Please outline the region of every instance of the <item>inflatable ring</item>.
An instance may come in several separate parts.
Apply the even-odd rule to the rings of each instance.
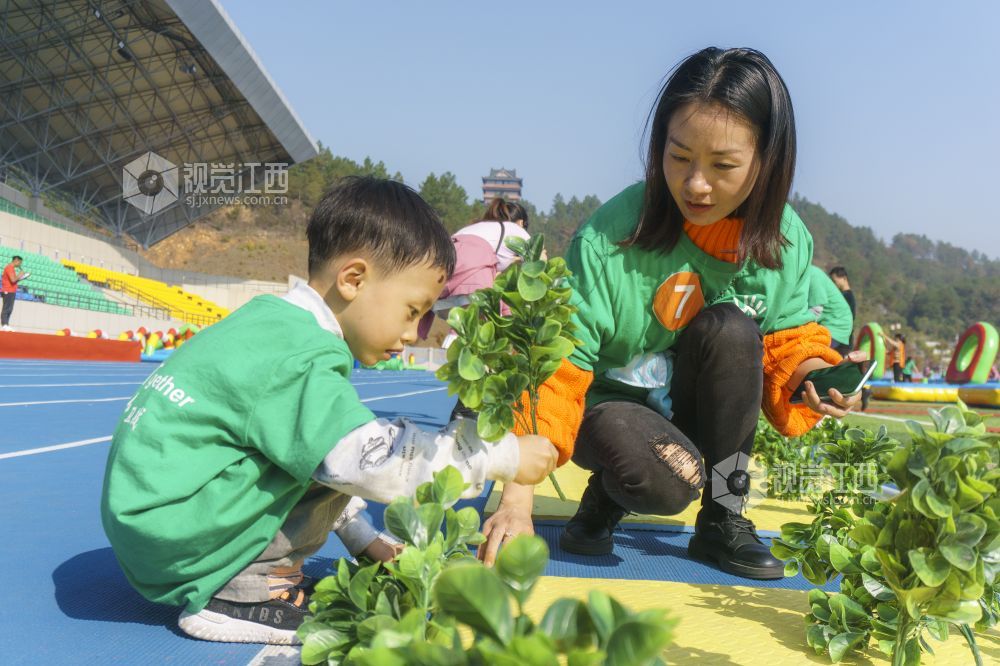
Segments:
[[[995,327],[986,322],[978,322],[968,328],[959,339],[945,376],[947,382],[953,384],[986,383],[990,369],[996,359],[998,351],[998,333]]]
[[[882,330],[879,324],[873,322],[869,322],[860,330],[855,348],[857,350],[862,350],[866,352],[869,359],[877,362],[878,366],[881,370],[876,369],[875,376],[882,377],[892,377],[892,368],[886,367],[886,354],[885,343],[881,336]]]

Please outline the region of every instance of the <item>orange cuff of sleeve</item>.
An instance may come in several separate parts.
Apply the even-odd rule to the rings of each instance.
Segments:
[[[793,437],[802,435],[809,431],[822,417],[804,404],[790,404],[791,390],[786,387],[787,382],[801,363],[811,358],[818,358],[835,365],[842,360],[842,356],[830,347],[831,337],[827,329],[815,323],[810,323],[803,326],[776,332],[764,336],[764,379],[762,408],[767,418],[782,435]]]
[[[559,368],[539,389],[539,399],[537,411],[537,423],[539,434],[547,437],[557,449],[559,456],[558,465],[564,465],[572,456],[578,431],[582,422],[586,393],[593,380],[593,373],[577,367],[564,358]],[[522,397],[522,403],[525,407],[522,414],[526,423],[531,423],[529,400],[527,392]],[[519,435],[528,434],[520,427],[516,425],[514,433]]]

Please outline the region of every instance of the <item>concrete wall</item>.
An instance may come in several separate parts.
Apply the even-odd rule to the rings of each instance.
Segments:
[[[439,367],[447,362],[447,349],[428,347],[416,347],[404,346],[403,359],[408,362],[412,354],[415,365],[426,365],[430,371],[436,371]]]
[[[288,289],[288,284],[220,276],[172,269],[162,269],[140,257],[138,263],[138,275],[161,281],[169,285],[179,285],[186,291],[196,294],[230,310],[235,310],[257,295],[264,294],[284,295]]]
[[[254,297],[263,293],[283,294],[288,290],[285,283],[251,280],[161,268],[144,259],[137,252],[99,240],[0,211],[0,245],[42,254],[56,260],[69,259],[124,273],[146,277],[164,282],[169,285],[179,285],[185,290],[208,299],[230,310],[236,309]]]
[[[103,241],[37,222],[0,210],[0,245],[42,254],[55,260],[69,259],[103,267],[108,269],[131,274],[136,274],[138,254],[125,248],[113,246]]]
[[[122,331],[135,330],[143,325],[149,330],[166,330],[172,327],[176,329],[184,323],[175,319],[154,319],[149,317],[131,316],[97,312],[36,302],[17,300],[15,304],[10,323],[17,332],[51,334],[64,328],[71,328],[76,335],[85,335],[92,330],[100,329],[112,338],[116,338]]]

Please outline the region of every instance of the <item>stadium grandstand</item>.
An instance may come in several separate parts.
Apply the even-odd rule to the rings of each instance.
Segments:
[[[68,0],[56,3],[31,0],[7,0],[0,18],[0,269],[17,254],[31,277],[19,284],[13,326],[18,332],[50,334],[67,328],[79,334],[95,329],[109,332],[212,324],[259,293],[283,293],[288,285],[162,269],[145,260],[136,250],[150,247],[227,202],[226,196],[191,196],[259,191],[261,184],[282,184],[280,172],[317,154],[316,144],[225,11],[216,0]],[[207,174],[223,182],[204,181]]]

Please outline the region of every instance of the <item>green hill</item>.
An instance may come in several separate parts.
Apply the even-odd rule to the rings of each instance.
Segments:
[[[870,228],[852,226],[843,218],[796,194],[791,203],[814,236],[814,263],[826,269],[841,264],[847,271],[858,300],[858,322],[877,321],[883,324],[900,323],[905,330],[946,342],[950,341],[972,323],[983,320],[997,324],[1000,317],[1000,263],[976,251],[970,252],[943,242],[935,242],[921,235],[897,234],[888,245],[878,239]]]
[[[847,269],[859,305],[857,329],[865,322],[876,321],[884,326],[900,323],[918,357],[936,347],[944,350],[944,358],[927,357],[938,364],[947,362],[956,337],[970,324],[983,319],[996,324],[1000,314],[1000,261],[918,235],[899,234],[888,244],[880,240],[869,227],[854,227],[846,219],[797,194],[791,202],[812,233],[815,241],[814,262],[825,270],[840,264]],[[289,206],[220,210],[150,250],[153,260],[176,267],[262,279],[280,279],[288,273],[303,274],[305,266],[304,227],[311,211],[329,185],[346,175],[369,174],[402,180],[401,173],[391,173],[383,163],[366,159],[361,163],[333,155],[325,146],[317,157],[291,169],[289,177]],[[566,198],[557,194],[547,211],[525,200],[533,233],[545,233],[550,255],[563,254],[575,230],[602,204],[596,196]],[[416,189],[439,213],[451,232],[479,218],[483,211],[482,202],[459,186],[454,175],[449,172],[430,175]]]

